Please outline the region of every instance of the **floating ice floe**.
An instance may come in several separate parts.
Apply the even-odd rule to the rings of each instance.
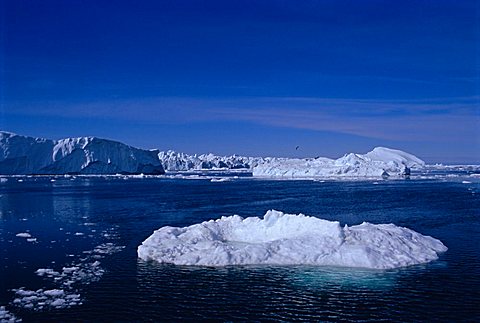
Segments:
[[[305,265],[356,267],[379,269],[388,269],[424,263],[438,259],[438,254],[447,250],[442,242],[429,236],[425,236],[407,228],[399,227],[392,224],[377,224],[363,223],[359,225],[341,227],[339,222],[323,220],[315,217],[287,214],[278,211],[270,210],[265,215],[263,219],[256,217],[243,218],[237,215],[209,221],[186,227],[163,227],[156,231],[138,247],[138,257],[144,260],[152,260],[164,263],[184,265],[214,266],[267,264],[272,265]]]
[[[5,306],[0,306],[0,322],[3,323],[8,323],[21,322],[22,320],[16,317],[15,316],[15,315],[8,311]]]
[[[213,178],[209,181],[214,182],[224,182],[233,180],[231,178],[223,177],[221,178]]]
[[[47,289],[29,290],[23,287],[13,290],[16,296],[12,303],[16,306],[37,311],[48,309],[60,309],[82,304],[82,298],[75,286],[79,285],[87,285],[99,280],[103,275],[105,271],[101,266],[99,259],[103,259],[107,256],[122,250],[125,247],[116,245],[112,243],[102,243],[92,250],[84,251],[87,256],[62,268],[58,271],[51,268],[38,268],[35,273],[39,276],[46,278],[52,281],[57,288],[51,289]]]
[[[39,289],[34,291],[32,290],[25,290],[24,288],[14,289],[16,297],[13,301],[13,304],[24,308],[38,310],[42,310],[45,308],[49,308],[60,309],[82,304],[81,299],[79,294],[72,293],[61,289],[53,289],[49,290]]]
[[[17,232],[16,237],[26,238],[30,238],[32,237],[30,233],[24,232],[20,233],[18,233]]]

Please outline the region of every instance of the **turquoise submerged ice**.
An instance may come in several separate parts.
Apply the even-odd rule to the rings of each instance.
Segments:
[[[209,221],[181,228],[177,227],[163,227],[156,231],[138,247],[138,255],[140,259],[180,265],[215,266],[268,264],[269,265],[305,265],[356,267],[378,269],[388,269],[424,263],[438,259],[438,254],[448,249],[441,241],[406,228],[396,226],[392,224],[377,224],[363,223],[359,225],[341,227],[339,222],[325,220],[300,214],[296,215],[269,210],[262,219],[257,217],[243,218],[237,215]]]

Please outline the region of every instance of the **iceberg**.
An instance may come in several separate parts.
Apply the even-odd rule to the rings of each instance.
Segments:
[[[417,157],[404,151],[381,147],[377,147],[365,154],[349,153],[338,159],[332,159],[323,157],[309,158],[253,157],[248,157],[235,155],[229,156],[219,156],[211,154],[191,155],[170,150],[159,152],[158,157],[166,171],[183,171],[217,169],[224,170],[241,169],[251,171],[255,177],[296,178],[321,177],[325,178],[382,177],[397,177],[410,174],[410,169],[420,169],[425,166],[425,162]]]
[[[84,137],[53,140],[23,136],[0,131],[0,175],[25,175],[38,174],[42,175],[77,174],[164,174],[165,170],[173,172],[182,171],[217,170],[221,171],[242,170],[250,172],[256,177],[293,178],[316,178],[397,177],[410,174],[410,169],[423,168],[426,164],[416,156],[402,151],[383,147],[378,147],[365,154],[350,153],[338,159],[320,157],[312,158],[250,157],[234,155],[230,156],[219,156],[212,154],[191,155],[174,151],[144,150],[129,146],[119,142],[93,137]]]
[[[191,155],[177,152],[171,150],[159,152],[158,157],[162,164],[165,170],[170,171],[208,170],[214,169],[219,170],[226,170],[230,169],[239,170],[249,170],[259,162],[262,159],[258,157],[248,157],[235,155],[229,156],[219,156],[212,154]]]
[[[56,141],[47,139],[22,136],[7,132],[0,132],[0,174],[12,175],[37,174],[67,174],[71,173],[86,174],[113,174],[120,173],[137,174],[141,173],[150,174],[163,174],[164,170],[157,156],[158,150],[144,150],[132,147],[119,142],[92,137],[69,138]]]
[[[424,263],[438,259],[438,254],[446,251],[447,247],[439,240],[393,224],[377,224],[363,223],[359,225],[341,227],[339,222],[325,220],[301,214],[296,215],[270,210],[262,218],[256,217],[243,218],[236,215],[208,221],[182,228],[166,226],[157,230],[138,247],[137,252],[140,259],[147,261],[151,260],[166,264],[206,266],[253,265],[305,265],[351,267],[375,269],[388,269]]]
[[[419,169],[425,167],[425,162],[413,155],[402,151],[383,147],[378,147],[365,154],[361,154],[349,153],[338,159],[331,159],[322,157],[302,159],[288,158],[266,158],[257,164],[253,169],[253,176],[260,177],[303,178],[315,177],[330,178],[335,178],[370,177],[374,178],[385,177],[398,177],[410,174],[410,169]]]

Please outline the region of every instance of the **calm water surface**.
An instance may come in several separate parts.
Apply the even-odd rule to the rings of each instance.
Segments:
[[[22,177],[0,182],[0,304],[22,321],[247,321],[446,321],[480,321],[480,182],[478,178],[455,178],[388,181],[327,182],[309,181],[271,181],[240,178],[225,182],[212,182],[208,179],[193,180],[158,178],[72,178]],[[183,267],[139,261],[136,255],[136,247],[155,230],[162,226],[185,226],[225,215],[263,216],[269,208],[291,213],[302,213],[351,225],[366,221],[374,223],[394,223],[440,239],[450,249],[437,260],[428,264],[393,270],[367,270],[300,266],[286,267],[254,266],[215,268]],[[29,308],[14,302],[17,297],[14,289],[65,289],[62,280],[36,275],[38,268],[58,270],[75,267],[91,269],[83,276],[74,278],[66,291],[80,295],[81,303],[64,309],[39,308],[38,303]],[[17,237],[17,233],[29,233],[31,238]]]

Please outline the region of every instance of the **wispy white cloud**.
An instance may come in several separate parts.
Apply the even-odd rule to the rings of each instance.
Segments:
[[[88,118],[128,120],[134,122],[165,124],[179,124],[199,122],[242,121],[270,126],[342,133],[381,139],[409,141],[443,141],[447,142],[480,140],[480,96],[457,98],[439,98],[416,100],[368,100],[286,97],[234,98],[186,98],[164,97],[129,100],[116,99],[101,101],[81,103],[49,102],[30,104],[18,102],[14,105],[4,106],[4,113],[20,116],[44,116],[70,118]]]

